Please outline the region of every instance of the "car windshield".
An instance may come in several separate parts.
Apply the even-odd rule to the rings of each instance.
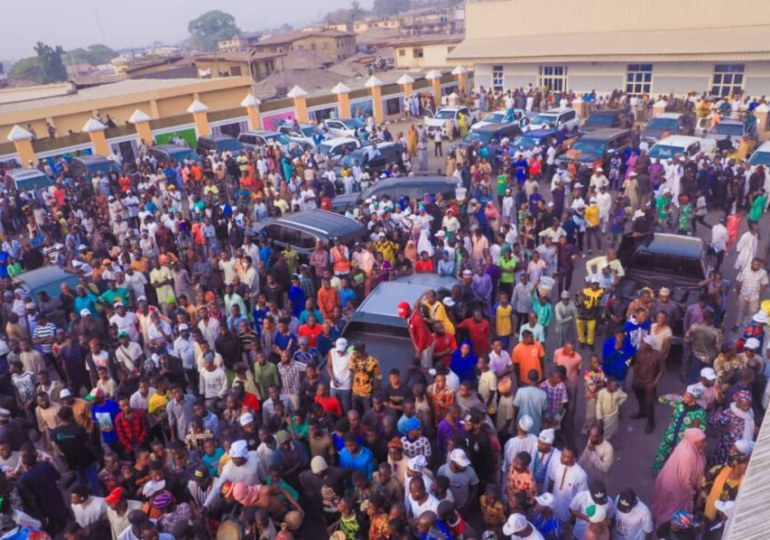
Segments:
[[[306,137],[311,137],[316,134],[317,128],[313,126],[307,126],[309,127],[305,127],[301,128],[301,130],[302,134]]]
[[[467,143],[470,144],[475,141],[482,144],[486,144],[492,139],[493,132],[481,131],[470,131],[463,140]]]
[[[219,150],[231,150],[229,151],[237,150],[235,151],[241,150],[244,148],[241,142],[235,139],[223,139],[218,141],[217,145]]]
[[[605,151],[606,144],[595,140],[579,140],[572,146],[571,150],[577,150],[584,154],[603,155]]]
[[[519,136],[513,141],[512,146],[516,148],[520,147],[527,148],[531,148],[541,143],[541,139],[533,137],[527,136]]]
[[[356,161],[363,164],[364,158],[364,154],[360,153],[353,153],[343,156],[338,164],[342,166],[353,167]]]
[[[596,114],[589,117],[586,121],[584,125],[591,126],[611,126],[613,123],[614,117],[611,115]]]
[[[193,151],[189,149],[178,149],[167,151],[171,158],[180,162],[187,159],[194,160],[198,160],[199,156]]]
[[[550,127],[555,127],[557,119],[557,117],[553,115],[539,115],[533,119],[532,123],[536,125],[547,125]]]
[[[334,147],[333,145],[327,144],[320,144],[317,148],[320,152],[324,156],[328,154]]]
[[[342,120],[338,120],[342,123],[348,128],[351,129],[361,128],[365,126],[364,125],[359,119],[344,119]]]
[[[761,165],[765,166],[770,165],[770,151],[758,151],[753,154],[749,160],[749,164],[752,166],[757,166]]]
[[[455,115],[455,111],[453,110],[440,110],[435,114],[435,118],[444,120],[449,119],[454,119]]]
[[[655,118],[647,125],[647,129],[656,130],[675,130],[677,127],[677,119],[673,118]]]
[[[278,133],[274,135],[266,136],[265,139],[269,142],[278,141],[278,143],[285,145],[290,143],[290,139],[284,134],[282,133]]]
[[[667,145],[656,144],[649,152],[649,157],[653,158],[664,159],[672,159],[676,154],[683,155],[685,154],[685,150],[683,147],[679,147]]]
[[[743,136],[744,128],[743,130],[743,125],[739,124],[725,123],[718,123],[714,129],[714,133],[721,135],[738,136]]]
[[[489,123],[500,123],[504,121],[505,117],[505,113],[499,112],[494,112],[496,113],[491,113],[487,115],[483,118],[483,121]]]

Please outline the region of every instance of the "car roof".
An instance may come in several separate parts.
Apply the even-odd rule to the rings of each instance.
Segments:
[[[437,112],[440,111],[444,110],[449,111],[457,111],[461,109],[468,108],[465,106],[456,106],[452,105],[454,106],[444,106],[439,108]]]
[[[223,140],[235,140],[235,138],[227,135],[212,135],[214,134],[210,135],[199,137],[199,139],[206,139],[214,141]]]
[[[659,141],[655,144],[686,147],[696,142],[700,142],[704,140],[704,139],[698,137],[682,135],[673,135]]]
[[[377,149],[380,150],[388,149],[395,146],[399,144],[395,142],[381,142],[377,144]],[[357,154],[358,155],[362,154],[370,149],[371,145],[366,145],[351,151],[349,155]]]
[[[744,124],[745,123],[741,120],[735,119],[731,119],[727,118],[729,119],[721,119],[719,123],[722,124],[728,124],[739,125],[743,126]]]
[[[566,112],[576,110],[572,108],[567,107],[565,108],[553,109],[543,112],[539,113],[542,115],[558,115]]]
[[[349,137],[338,137],[334,138],[325,140],[320,144],[327,145],[331,145],[333,146],[339,144],[350,142],[356,142],[356,139]]]
[[[592,113],[589,117],[589,118],[595,116],[606,116],[610,115],[614,116],[626,112],[622,109],[604,109],[602,110],[596,111]]]
[[[474,130],[474,131],[479,132],[494,132],[499,131],[506,128],[511,127],[511,128],[518,127],[518,124],[514,122],[509,123],[507,122],[500,123],[490,123],[483,126]]]
[[[45,266],[40,268],[23,273],[19,275],[14,279],[21,282],[30,289],[35,289],[43,287],[48,284],[65,279],[70,276],[77,278],[77,275],[66,271],[57,266]]]
[[[340,214],[318,209],[297,212],[275,219],[273,223],[285,223],[290,224],[296,227],[315,232],[332,233],[336,236],[341,236],[349,234],[353,234],[364,228],[363,224],[353,219]]]
[[[455,285],[459,285],[460,281],[452,277],[442,276],[432,273],[418,273],[400,277],[392,281],[380,283],[364,300],[353,314],[353,320],[367,322],[377,323],[394,326],[406,326],[406,320],[398,317],[398,304],[403,301],[413,305],[420,296],[428,290],[445,289],[450,290]]]
[[[240,133],[243,134],[258,135],[263,137],[268,136],[274,136],[279,134],[279,132],[278,131],[266,130],[248,130]]]
[[[604,129],[599,129],[585,135],[580,139],[583,140],[610,139],[625,133],[630,133],[630,129],[618,128],[608,128]]]
[[[755,152],[761,151],[764,152],[770,152],[770,141],[765,141],[765,142],[760,145],[760,146],[756,148]]]
[[[6,175],[16,180],[20,180],[42,176],[46,176],[43,172],[37,169],[33,168],[26,167],[22,168],[10,169],[6,171]]]
[[[655,116],[655,118],[671,118],[675,119],[680,117],[684,115],[684,113],[674,112],[665,112]]]
[[[444,183],[448,185],[452,184],[456,185],[457,181],[453,177],[441,176],[427,176],[423,177],[415,176],[408,176],[404,177],[391,177],[382,179],[377,182],[375,186],[382,187],[388,187],[395,186],[399,184],[414,184],[416,185],[428,183]]]
[[[150,148],[151,149],[166,151],[181,150],[192,150],[188,147],[183,145],[175,144],[161,144],[159,145],[155,145]]]
[[[532,130],[522,134],[522,136],[526,136],[545,137],[552,135],[558,135],[559,131],[558,130],[554,130],[547,128],[541,128],[543,129]]]
[[[640,246],[639,250],[654,254],[675,255],[687,258],[701,258],[704,241],[698,237],[693,237],[664,233],[655,233],[652,240],[648,243]]]
[[[72,159],[80,159],[85,163],[94,162],[113,161],[106,157],[99,154],[83,154]]]

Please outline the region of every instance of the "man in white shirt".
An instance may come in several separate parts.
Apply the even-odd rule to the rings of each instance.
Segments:
[[[614,514],[614,504],[611,498],[607,496],[605,483],[601,481],[596,480],[591,482],[590,487],[586,490],[578,492],[573,498],[569,506],[569,512],[575,519],[575,524],[573,530],[574,539],[583,540],[589,523],[589,517],[587,513],[588,507],[593,505],[602,506],[605,511],[607,517],[611,519]]]
[[[76,522],[82,527],[86,527],[102,519],[106,518],[107,514],[107,505],[102,497],[89,496],[89,488],[82,484],[75,487],[72,492],[72,509]]]
[[[651,513],[648,507],[641,501],[637,497],[634,491],[630,489],[627,489],[620,493],[616,499],[616,511],[612,537],[617,540],[646,540],[654,529],[654,526]]]
[[[259,468],[260,461],[259,457],[255,451],[248,451],[246,440],[236,440],[232,444],[228,453],[232,460],[223,467],[220,477],[215,481],[214,486],[206,500],[205,506],[210,508],[220,495],[222,485],[226,482],[236,483],[243,482],[251,486],[260,485]]]
[[[609,181],[603,172],[603,167],[597,167],[595,172],[590,179],[589,186],[597,190],[597,192],[600,187],[609,185]]]
[[[524,515],[519,513],[515,513],[508,517],[507,521],[503,526],[502,530],[505,535],[513,540],[544,540],[544,538],[534,525],[528,521]]]
[[[509,468],[517,454],[521,452],[527,452],[533,459],[537,451],[538,436],[527,433],[533,427],[533,420],[530,416],[525,414],[519,420],[517,427],[517,435],[508,440],[505,445],[503,453],[504,458],[502,470],[503,472],[503,478],[508,478],[508,474]]]
[[[149,379],[142,377],[139,381],[138,390],[131,395],[130,400],[130,405],[132,409],[147,411],[149,406],[149,401],[156,392],[156,389],[150,385]]]
[[[577,453],[574,448],[566,447],[561,451],[560,462],[551,466],[546,483],[549,487],[548,491],[554,495],[555,502],[554,507],[554,515],[564,523],[570,518],[570,505],[575,495],[587,489],[587,475],[581,466],[577,464]]]
[[[725,225],[726,220],[723,216],[716,225],[712,226],[710,246],[716,258],[716,262],[714,268],[714,272],[719,272],[722,263],[724,259],[727,244],[729,240],[729,236]]]
[[[348,343],[345,338],[340,338],[336,340],[335,347],[329,351],[328,356],[327,370],[331,381],[330,388],[331,395],[337,398],[340,402],[344,410],[349,410],[351,403],[352,374],[349,367],[350,358],[351,354],[347,351]]]

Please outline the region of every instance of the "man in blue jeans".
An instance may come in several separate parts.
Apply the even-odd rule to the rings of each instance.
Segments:
[[[58,414],[62,425],[51,431],[51,439],[61,451],[70,470],[76,472],[79,484],[85,484],[86,480],[91,484],[93,494],[100,495],[100,488],[98,478],[97,452],[92,448],[91,439],[83,428],[75,423],[72,409],[68,407],[62,407]]]

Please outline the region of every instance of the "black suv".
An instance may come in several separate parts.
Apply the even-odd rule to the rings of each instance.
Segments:
[[[576,159],[578,163],[589,166],[597,159],[601,159],[603,168],[609,171],[609,162],[615,152],[623,155],[625,150],[633,146],[632,133],[630,129],[600,129],[584,135],[571,146],[570,151],[559,157],[557,161],[562,164],[566,164]]]
[[[196,152],[201,155],[207,154],[213,150],[217,152],[230,151],[235,156],[246,148],[244,146],[240,141],[230,136],[224,135],[211,135],[207,136],[198,137],[196,148]]]
[[[589,133],[598,129],[617,128],[631,129],[633,127],[635,120],[633,112],[626,109],[609,109],[595,112],[588,117],[580,128],[580,133]]]
[[[376,156],[370,159],[369,156],[372,151],[372,146],[366,146],[352,151],[341,158],[334,168],[335,173],[339,175],[344,166],[353,167],[357,160],[362,169],[367,171],[371,177],[378,177],[387,165],[398,165],[403,171],[403,166],[402,155],[404,150],[403,146],[397,143],[387,142],[381,143],[377,143]]]
[[[349,204],[355,205],[376,195],[380,200],[383,196],[387,196],[393,201],[398,201],[402,197],[407,197],[411,200],[421,199],[424,194],[435,195],[440,193],[447,199],[455,197],[456,189],[458,184],[456,178],[443,176],[417,177],[408,177],[388,178],[382,179],[362,193],[353,193],[336,196],[332,202],[334,211],[343,212]]]

